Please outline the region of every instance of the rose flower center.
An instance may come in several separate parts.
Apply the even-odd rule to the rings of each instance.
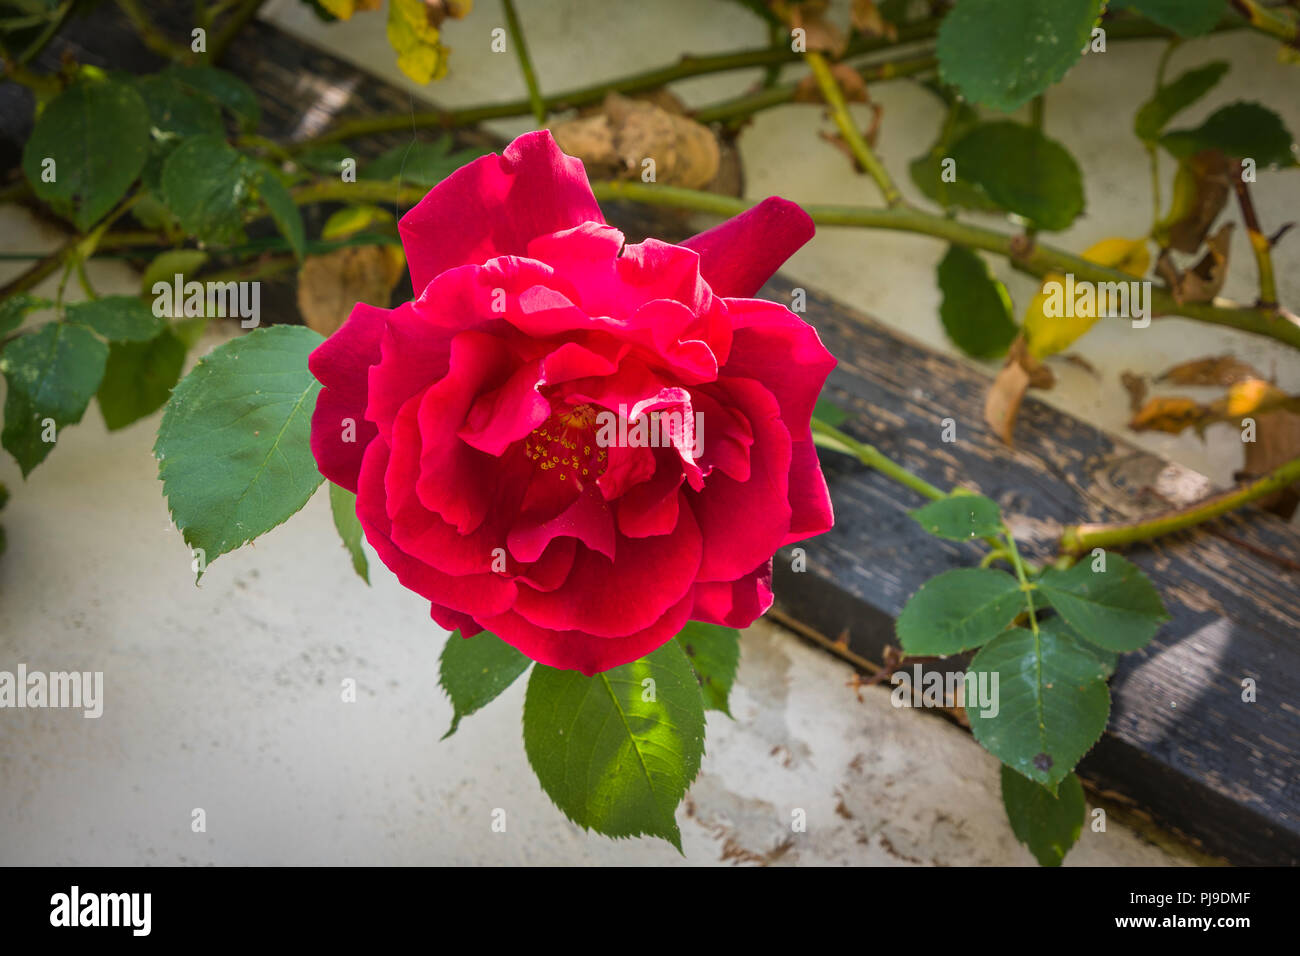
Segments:
[[[561,481],[573,481],[579,490],[589,481],[595,481],[603,474],[607,465],[607,451],[596,442],[596,408],[589,404],[582,404],[554,414],[525,439],[525,453],[538,469],[555,476]]]

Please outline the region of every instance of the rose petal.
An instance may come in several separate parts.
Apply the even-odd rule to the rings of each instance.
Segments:
[[[589,186],[581,160],[562,154],[547,129],[518,136],[500,155],[489,155],[471,162],[437,185],[399,221],[399,229],[417,295],[438,274],[460,265],[479,264],[499,255],[523,255],[532,239],[591,221],[605,221]]]
[[[346,323],[312,352],[308,359],[309,370],[325,386],[318,397],[312,420],[311,448],[322,475],[350,491],[356,492],[357,479],[365,449],[376,433],[376,427],[366,420],[368,369],[380,359],[380,344],[389,311],[359,303],[354,308]]]
[[[772,563],[770,559],[756,570],[736,581],[697,583],[694,590],[695,602],[690,619],[707,623],[736,628],[746,628],[768,610],[774,601],[771,587]]]
[[[752,297],[787,259],[813,236],[815,227],[811,219],[798,205],[777,197],[771,197],[742,213],[685,241],[682,245],[699,253],[701,275],[716,295],[727,297]]]

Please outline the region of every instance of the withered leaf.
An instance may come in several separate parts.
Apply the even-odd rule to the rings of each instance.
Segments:
[[[1225,155],[1216,148],[1197,153],[1181,162],[1176,174],[1170,212],[1155,229],[1156,237],[1164,245],[1187,254],[1195,253],[1200,247],[1213,223],[1224,208],[1232,191],[1229,176],[1229,164]]]
[[[345,322],[357,302],[387,308],[393,290],[401,278],[405,262],[397,246],[368,245],[344,247],[323,255],[307,257],[299,273],[297,293],[298,304],[306,325],[323,336],[329,336]]]
[[[1024,395],[1030,387],[1045,389],[1051,388],[1056,382],[1050,369],[1029,353],[1022,333],[1012,344],[1005,364],[992,383],[986,396],[984,411],[985,423],[1008,445],[1012,445],[1015,425]]]
[[[1153,398],[1145,403],[1133,416],[1128,426],[1135,431],[1159,431],[1177,435],[1189,427],[1201,425],[1208,412],[1207,407],[1190,398],[1174,396]]]
[[[1226,278],[1233,223],[1225,223],[1208,242],[1206,253],[1192,269],[1182,272],[1175,266],[1167,250],[1163,251],[1157,261],[1156,272],[1167,282],[1174,297],[1179,303],[1212,301],[1221,289]]]
[[[708,128],[686,117],[674,114],[650,102],[611,93],[605,100],[600,113],[557,123],[550,130],[563,152],[582,158],[590,176],[640,177],[645,159],[653,159],[655,166],[655,181],[686,188],[698,189],[712,182],[718,174],[721,158],[718,140]]]
[[[1253,379],[1263,379],[1262,375],[1251,366],[1230,355],[1226,354],[1187,361],[1171,367],[1156,377],[1159,382],[1183,386],[1227,386]]]
[[[1120,376],[1121,383],[1129,395],[1130,412],[1136,413],[1141,407],[1148,391],[1145,379],[1138,375],[1129,371],[1123,371]]]

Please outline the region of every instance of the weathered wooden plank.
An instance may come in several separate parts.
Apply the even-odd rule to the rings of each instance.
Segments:
[[[1137,805],[1162,824],[1195,839],[1208,851],[1241,863],[1294,863],[1300,859],[1300,795],[1297,791],[1300,713],[1290,697],[1300,675],[1300,617],[1295,606],[1300,536],[1272,516],[1253,513],[1225,518],[1207,530],[1180,535],[1130,553],[1158,585],[1174,617],[1149,648],[1125,658],[1111,685],[1115,704],[1107,733],[1080,769],[1091,786]],[[986,376],[971,367],[933,353],[810,290],[807,313],[841,363],[830,379],[831,396],[853,414],[845,427],[938,485],[964,484],[1000,501],[1033,556],[1048,557],[1062,523],[1142,515],[1205,493],[1205,479],[1103,434],[1093,427],[1031,399],[1022,410],[1016,450],[1006,450],[981,422]],[[931,575],[978,560],[977,547],[931,539],[906,514],[919,503],[913,494],[840,455],[823,456],[838,518],[834,532],[806,544],[808,572],[793,574],[787,555],[777,561],[777,591],[784,610],[832,638],[846,631],[852,651],[874,661],[894,642],[893,621],[908,596]],[[410,96],[263,23],[244,31],[223,63],[252,83],[264,101],[263,131],[278,138],[309,136],[339,116],[410,109]],[[43,55],[49,65],[66,50],[98,65],[143,69],[155,62],[109,4],[77,23]],[[615,203],[606,213],[633,241],[651,234],[674,240],[687,232],[680,216]],[[0,89],[0,127],[12,166],[31,119],[27,93],[11,83]],[[410,141],[410,133],[393,133],[358,144],[360,156]],[[792,286],[778,277],[763,294],[788,302]],[[1258,682],[1258,701],[1242,702],[1240,681],[1249,676]],[[284,283],[273,300],[292,316],[292,288]],[[945,417],[957,423],[957,442],[939,440]],[[480,133],[457,131],[458,140],[498,146]],[[180,37],[189,10],[170,10]]]

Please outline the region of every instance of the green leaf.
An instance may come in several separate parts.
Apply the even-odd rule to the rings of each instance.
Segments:
[[[718,710],[730,717],[729,694],[734,682],[740,655],[740,633],[737,629],[693,621],[689,621],[676,638],[689,659],[700,684],[705,710]]]
[[[187,350],[185,343],[169,330],[165,330],[149,341],[114,342],[110,347],[105,372],[97,393],[101,414],[109,431],[123,428],[163,407],[180,377]]]
[[[161,73],[134,78],[134,85],[147,106],[154,137],[165,139],[179,139],[199,135],[224,135],[224,126],[219,109],[212,101],[176,83],[173,79]]]
[[[954,145],[952,151],[958,179],[978,184],[999,207],[1029,219],[1043,229],[1055,231],[1067,228],[1083,210],[1085,204],[1081,170],[1070,153],[1062,146],[1031,127],[1007,121],[979,125]]]
[[[1001,785],[1003,800],[1012,829],[1018,841],[1026,846],[1042,866],[1059,866],[1080,835],[1087,813],[1084,791],[1078,777],[1073,772],[1064,778],[1055,795],[1049,790],[1029,780],[1004,764],[1001,770]]]
[[[997,503],[981,495],[962,493],[955,493],[910,512],[911,516],[930,534],[951,540],[966,541],[996,535],[1002,531],[1002,517]]]
[[[350,555],[354,571],[369,585],[368,560],[362,547],[363,531],[356,513],[356,495],[344,488],[331,482],[329,486],[329,496],[334,523],[344,546]]]
[[[578,825],[612,837],[646,835],[662,837],[681,851],[681,839],[674,812],[700,767],[705,727],[703,702],[695,674],[680,644],[671,640],[649,656],[590,677],[537,664],[527,687],[524,711],[524,749],[542,787],[561,811]]]
[[[189,88],[204,95],[230,112],[245,131],[255,129],[260,118],[260,107],[256,94],[244,81],[232,73],[210,66],[172,66],[165,75],[170,75]]]
[[[909,164],[909,174],[914,183],[927,197],[946,208],[959,207],[973,210],[996,212],[1001,210],[978,185],[962,180],[953,168],[953,182],[944,182],[944,160],[950,158],[951,146],[981,122],[978,112],[967,103],[951,93],[950,88],[925,84],[948,105],[949,112],[939,135],[929,151]]]
[[[909,600],[898,617],[896,631],[903,650],[909,655],[926,656],[933,655],[944,656],[980,646],[1003,632],[1026,607],[1025,598],[1017,580],[1005,572],[993,569],[960,568],[944,572],[926,582]]]
[[[938,283],[943,294],[940,315],[947,334],[962,351],[975,358],[988,359],[1005,354],[1020,330],[1012,317],[1012,303],[1004,284],[992,277],[986,264],[977,254],[961,246],[952,245],[937,269]]]
[[[1093,571],[1098,559],[1084,559],[1065,571],[1048,568],[1038,582],[1038,589],[1071,627],[1084,639],[1112,651],[1125,652],[1141,648],[1155,635],[1161,623],[1170,620],[1158,592],[1139,568],[1120,555],[1106,552],[1101,570]]]
[[[306,148],[296,155],[294,160],[303,168],[313,172],[335,176],[341,175],[343,161],[355,157],[355,151],[338,142]]]
[[[1009,767],[1055,793],[1059,784],[1104,732],[1108,718],[1110,698],[1101,662],[1055,620],[1041,622],[1038,636],[1023,628],[1013,628],[987,644],[975,656],[970,665],[967,682],[987,691],[993,699],[965,705],[967,717],[976,740]]]
[[[364,167],[361,178],[375,180],[397,180],[431,188],[468,162],[487,154],[486,150],[471,148],[451,152],[452,140],[450,136],[444,135],[432,143],[414,142],[396,147],[386,152]]]
[[[237,242],[243,237],[242,221],[244,211],[251,201],[251,178],[256,172],[256,166],[217,136],[200,136],[187,139],[171,152],[162,168],[161,181],[162,198],[178,219],[183,229],[201,240],[221,245]]]
[[[95,81],[82,79],[55,97],[42,111],[23,150],[23,169],[35,195],[85,232],[113,208],[139,176],[148,155],[150,119],[145,103],[130,84],[114,81]],[[45,182],[46,159],[54,159],[53,182]]]
[[[301,260],[304,254],[305,236],[303,221],[299,210],[287,188],[270,171],[262,170],[257,180],[257,189],[280,232],[289,243],[297,258]]]
[[[181,276],[182,286],[191,274],[196,272],[207,262],[209,255],[205,251],[190,249],[178,249],[160,253],[146,268],[141,279],[141,295],[155,296],[154,285],[160,281],[173,288],[177,274]]]
[[[1059,81],[1080,57],[1101,12],[1102,0],[962,0],[943,18],[936,47],[941,80],[958,87],[970,101],[1008,112],[1014,110]]]
[[[817,398],[812,417],[837,429],[847,419],[848,415],[846,411],[825,398]]]
[[[1284,166],[1296,165],[1294,139],[1276,113],[1256,103],[1238,102],[1221,108],[1209,117],[1198,128],[1168,132],[1160,138],[1161,145],[1177,158],[1186,158],[1204,149],[1215,148],[1236,159],[1252,159],[1260,166],[1278,165]]]
[[[439,682],[453,704],[454,714],[451,726],[441,739],[445,739],[455,733],[462,719],[476,712],[491,702],[509,687],[533,663],[530,659],[488,630],[466,639],[457,631],[450,635],[441,656]]]
[[[307,368],[307,356],[323,340],[317,333],[300,326],[275,326],[256,330],[219,347],[203,359],[172,391],[158,433],[155,452],[173,518],[191,548],[200,548],[207,563],[282,523],[299,510],[322,481],[310,449],[310,420],[320,386]]]
[[[16,459],[25,478],[52,450],[53,442],[44,441],[45,419],[51,419],[56,427],[54,439],[64,426],[79,422],[104,373],[108,347],[83,326],[53,321],[34,333],[22,336],[9,344],[0,355],[0,369],[8,383],[3,431],[0,442]]]
[[[54,303],[49,300],[31,295],[27,293],[17,293],[0,302],[0,336],[4,336],[20,327],[28,314],[39,309],[52,307]]]
[[[143,342],[155,338],[165,327],[165,323],[153,313],[151,308],[135,296],[107,296],[99,299],[67,305],[66,311],[67,320],[87,327],[112,342]]]
[[[1186,72],[1172,82],[1161,87],[1153,97],[1141,107],[1135,118],[1134,128],[1137,136],[1145,142],[1152,143],[1158,140],[1161,131],[1174,116],[1209,92],[1229,70],[1229,64],[1225,61],[1214,61],[1201,67]]]
[[[1130,9],[1152,21],[1173,31],[1184,37],[1200,36],[1210,31],[1227,12],[1226,0],[1111,0],[1108,7],[1114,11]]]

